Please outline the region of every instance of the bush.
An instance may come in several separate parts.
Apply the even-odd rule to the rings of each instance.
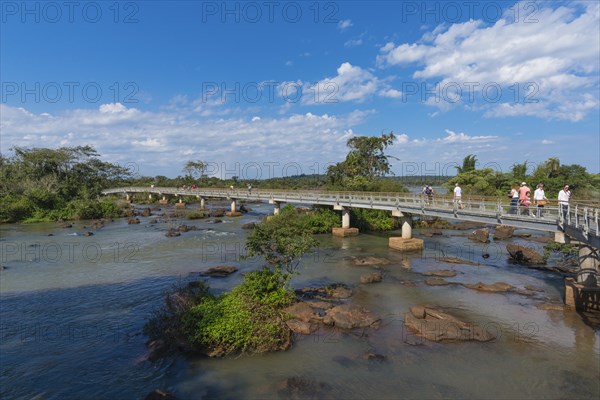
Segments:
[[[339,214],[335,211],[329,208],[318,208],[312,213],[308,214],[306,222],[310,229],[312,233],[327,233],[331,232],[332,228],[341,226],[341,218]]]
[[[397,228],[397,221],[392,217],[388,211],[367,209],[351,209],[351,216],[352,226],[356,226],[362,231],[389,231]]]
[[[204,348],[217,349],[225,354],[236,352],[260,352],[277,350],[286,348],[290,339],[290,331],[286,324],[280,309],[294,302],[294,294],[282,286],[282,276],[264,267],[262,270],[252,272],[246,275],[242,284],[231,291],[218,297],[204,297],[200,303],[190,309],[184,317],[185,325],[189,341],[197,346]]]

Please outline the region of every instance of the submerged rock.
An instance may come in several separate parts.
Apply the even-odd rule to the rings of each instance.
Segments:
[[[513,244],[507,244],[506,247],[511,259],[517,263],[521,264],[530,265],[538,265],[545,264],[546,262],[545,258],[540,254],[533,250],[527,247],[519,245]]]
[[[425,283],[430,286],[443,286],[448,285],[451,283],[441,278],[436,278],[438,277],[434,278],[430,278],[425,280]]]
[[[144,400],[176,400],[175,396],[169,392],[161,389],[156,389],[154,390],[144,397]]]
[[[319,313],[315,312],[311,306],[305,302],[298,302],[282,310],[283,314],[286,314],[292,317],[292,320],[296,320],[304,322],[314,322],[312,323],[321,322],[322,318]]]
[[[351,257],[350,258],[354,265],[361,266],[387,265],[391,264],[392,262],[386,258],[369,256],[361,257],[353,257],[355,256]]]
[[[430,308],[429,307],[412,307],[410,312],[405,313],[404,320],[405,325],[419,336],[429,340],[438,342],[445,341],[480,341],[484,342],[494,340],[496,337],[477,325],[466,323],[449,314]]]
[[[137,218],[133,218],[133,217],[128,219],[128,224],[139,224],[140,222],[141,221]]]
[[[511,291],[515,288],[513,286],[502,282],[498,282],[491,284],[485,284],[480,282],[473,284],[464,284],[462,285],[470,289],[487,292],[506,292]]]
[[[328,397],[327,393],[331,391],[332,389],[330,385],[324,382],[320,382],[310,378],[295,376],[286,379],[278,384],[278,388],[277,391],[279,395],[285,398],[296,399],[320,399]]]
[[[288,327],[289,327],[292,332],[305,335],[308,335],[315,332],[317,330],[318,326],[309,322],[303,321],[296,319],[292,319],[285,322]]]
[[[332,325],[344,329],[348,329],[370,327],[377,327],[381,319],[380,317],[358,305],[352,304],[343,304],[334,307],[326,311],[326,315],[323,319],[323,323],[327,325]]]
[[[364,274],[360,276],[360,283],[366,284],[371,283],[381,282],[383,278],[383,276],[381,272],[372,272],[374,273]]]
[[[453,277],[457,275],[456,271],[450,270],[437,270],[433,271],[429,271],[422,273],[422,275],[427,276],[446,277]]]
[[[438,259],[438,260],[443,262],[455,264],[475,265],[480,265],[479,263],[455,257],[442,257]]]
[[[226,277],[230,275],[238,270],[237,268],[233,266],[229,266],[221,265],[222,266],[217,266],[209,268],[207,270],[200,272],[200,275],[204,276],[219,277]]]

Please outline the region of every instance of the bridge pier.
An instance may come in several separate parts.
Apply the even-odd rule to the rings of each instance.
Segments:
[[[573,308],[578,311],[600,311],[600,250],[583,243],[579,243],[579,255],[578,259],[579,265],[579,270],[575,279],[569,277],[565,279],[565,304]]]
[[[159,204],[163,205],[167,205],[168,203],[168,199],[167,201],[166,196],[163,195],[161,200],[159,200]]]
[[[186,205],[187,204],[182,201],[182,198],[179,198],[179,200],[176,204],[176,207],[179,208],[185,208]]]
[[[344,207],[338,205],[334,205],[334,210],[342,210],[342,227],[338,227],[332,228],[332,234],[339,237],[358,236],[359,232],[358,228],[352,228],[350,225],[350,214],[348,209]]]
[[[231,201],[231,207],[230,212],[226,212],[226,215],[230,217],[236,217],[241,215],[241,212],[236,211],[237,207],[236,206],[236,199],[232,198]]]
[[[402,218],[401,237],[390,237],[388,244],[390,248],[401,252],[418,251],[424,249],[424,242],[422,239],[412,238],[412,218],[410,215],[396,211],[392,211],[392,216]]]
[[[205,210],[206,209],[205,204],[205,199],[204,197],[200,197],[200,208],[201,210]]]

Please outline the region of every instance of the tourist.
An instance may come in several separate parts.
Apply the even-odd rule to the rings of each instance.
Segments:
[[[530,197],[531,193],[530,191],[527,191],[522,199],[519,200],[520,204],[523,208],[521,214],[524,215],[531,215],[529,212],[529,207],[531,203]]]
[[[458,208],[463,209],[463,205],[461,201],[461,198],[462,190],[458,183],[455,184],[454,193],[454,206],[455,208],[460,207]]]
[[[252,186],[253,185],[249,184],[247,185],[248,191],[249,196],[251,194]]]
[[[548,200],[545,195],[544,186],[542,183],[539,183],[534,193],[534,198],[533,196],[534,203],[537,207],[536,213],[537,217],[543,217],[543,213],[542,212],[544,207],[548,202]]]
[[[427,185],[424,190],[425,195],[426,193],[427,199],[427,203],[428,205],[432,204],[433,195],[434,193],[432,186],[428,185]]]
[[[512,214],[516,214],[519,200],[519,193],[518,188],[516,184],[512,184],[510,192],[509,190],[508,196],[511,200],[509,213]]]
[[[563,220],[566,224],[568,218],[569,208],[569,203],[571,195],[571,191],[569,189],[569,185],[564,185],[563,189],[559,192],[558,197],[558,202],[560,207],[562,211]]]

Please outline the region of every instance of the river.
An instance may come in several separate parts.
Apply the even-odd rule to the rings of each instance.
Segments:
[[[445,230],[441,236],[425,237],[426,249],[421,253],[403,255],[387,248],[387,238],[395,233],[363,234],[349,239],[318,234],[319,250],[303,258],[299,274],[291,282],[296,288],[342,282],[355,289],[351,301],[379,314],[383,318],[381,328],[360,333],[322,330],[311,336],[297,338],[292,348],[285,352],[220,359],[186,356],[171,357],[152,362],[146,361],[146,338],[141,331],[145,322],[162,303],[164,292],[176,285],[199,279],[196,273],[214,265],[236,265],[241,271],[227,278],[209,278],[210,285],[216,292],[227,290],[240,282],[242,273],[262,265],[259,259],[240,259],[247,231],[240,227],[272,212],[272,205],[252,204],[253,211],[238,218],[223,218],[223,224],[205,220],[150,223],[155,216],[141,217],[139,225],[128,225],[126,219],[119,219],[98,230],[89,229],[84,222],[76,222],[72,228],[62,228],[54,223],[0,225],[3,269],[0,273],[0,398],[5,399],[137,399],[158,387],[172,392],[180,399],[268,399],[311,398],[353,399],[444,398],[512,399],[533,398],[598,398],[600,394],[600,332],[583,323],[581,317],[573,311],[548,311],[535,308],[541,302],[562,303],[563,279],[555,274],[508,264],[505,243],[477,244],[465,238],[465,231]],[[496,333],[497,339],[491,342],[431,343],[418,338],[403,327],[403,314],[416,303],[440,306],[454,315]],[[503,281],[521,289],[530,285],[542,290],[534,298],[515,293],[482,293],[459,286],[427,286],[422,272],[439,269],[453,269],[459,274],[448,281],[466,283]],[[360,286],[359,276],[374,269],[352,265],[350,256],[373,256],[389,258],[392,264],[381,267],[384,282]],[[165,230],[182,223],[199,227],[176,238],[165,238]],[[468,259],[481,265],[446,264],[439,261],[441,254]],[[303,391],[296,391],[284,382],[303,382]],[[536,244],[517,237],[507,242]],[[74,235],[93,230],[94,236]],[[381,355],[383,359],[366,357],[370,353]]]

